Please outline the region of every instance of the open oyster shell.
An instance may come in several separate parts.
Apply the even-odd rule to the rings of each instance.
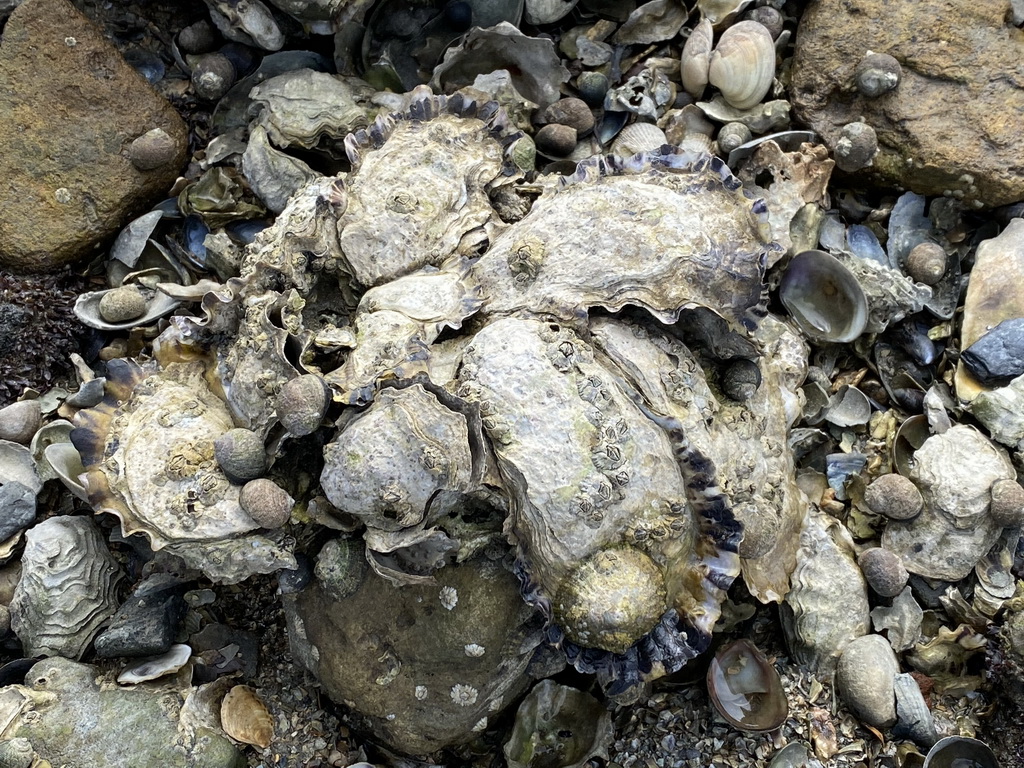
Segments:
[[[259,527],[239,506],[240,486],[230,483],[213,457],[213,441],[235,426],[225,403],[214,394],[205,378],[206,370],[200,362],[170,363],[163,369],[145,368],[133,362],[117,360],[109,362],[105,398],[96,408],[79,411],[71,438],[87,470],[82,479],[94,510],[117,515],[125,535],[144,533],[155,551],[166,548],[213,579],[231,584],[255,573],[268,573],[282,567],[294,567],[294,557],[269,539],[250,533]]]

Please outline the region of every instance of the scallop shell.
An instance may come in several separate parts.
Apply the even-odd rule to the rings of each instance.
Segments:
[[[72,659],[81,658],[104,622],[112,616],[118,607],[117,587],[122,575],[97,527],[88,517],[51,517],[26,532],[26,544],[22,559],[22,574],[10,606],[12,628],[22,643],[27,656],[61,656]]]
[[[720,90],[725,99],[731,106],[741,110],[750,109],[759,103],[768,92],[774,79],[775,65],[775,50],[774,43],[768,30],[757,22],[747,20],[738,22],[725,30],[710,57],[708,69],[708,82]]]
[[[682,83],[685,90],[696,99],[700,99],[708,83],[709,69],[713,44],[713,29],[711,21],[703,17],[688,38],[682,50],[680,68]]]
[[[243,685],[236,685],[226,694],[221,704],[220,714],[222,727],[225,733],[234,740],[264,749],[269,747],[274,734],[273,720],[265,704],[251,687]]]

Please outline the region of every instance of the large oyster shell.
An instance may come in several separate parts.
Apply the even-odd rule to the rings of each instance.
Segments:
[[[202,362],[169,363],[164,369],[144,368],[132,362],[115,360],[108,363],[107,394],[99,406],[76,414],[77,428],[70,434],[87,470],[82,479],[94,510],[117,515],[125,535],[144,533],[154,550],[167,548],[214,579],[232,583],[250,575],[294,566],[294,557],[266,538],[250,533],[259,527],[239,506],[240,486],[230,483],[213,457],[213,441],[235,426],[225,403],[211,391]]]
[[[580,670],[601,672],[611,691],[633,686],[643,669],[655,676],[675,670],[706,647],[726,589],[737,574],[740,530],[716,484],[714,466],[689,441],[684,426],[667,414],[656,414],[616,372],[596,362],[592,348],[567,328],[534,320],[508,318],[494,321],[477,334],[465,354],[460,394],[480,406],[483,423],[512,496],[513,513],[507,525],[516,542],[528,590],[565,633],[567,652]]]
[[[477,264],[472,276],[481,285],[484,315],[499,315],[518,310],[552,314],[562,319],[578,318],[591,306],[617,310],[628,304],[642,306],[664,322],[674,322],[682,308],[701,306],[714,310],[739,328],[753,328],[766,309],[762,281],[765,259],[776,248],[766,237],[767,212],[762,201],[745,198],[738,181],[721,161],[709,155],[668,148],[624,160],[614,156],[582,162],[576,174],[537,200],[529,214],[499,238]]]
[[[10,606],[12,628],[22,643],[26,656],[61,656],[73,659],[80,659],[102,626],[118,609],[117,587],[122,575],[96,525],[87,517],[58,516],[47,519],[26,532],[26,546],[21,560],[22,572]]]

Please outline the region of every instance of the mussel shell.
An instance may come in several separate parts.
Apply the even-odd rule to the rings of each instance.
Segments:
[[[792,259],[782,278],[779,291],[781,301],[804,333],[813,340],[842,343],[851,342],[863,332],[868,319],[867,301],[864,293],[853,274],[835,258],[825,252],[813,250],[800,253]]]

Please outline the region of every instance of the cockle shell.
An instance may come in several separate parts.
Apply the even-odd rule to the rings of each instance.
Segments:
[[[738,22],[725,30],[710,57],[708,69],[708,82],[719,89],[727,102],[737,109],[743,110],[752,108],[764,98],[773,83],[775,68],[775,50],[774,43],[768,30],[757,22],[747,20]]]
[[[696,99],[700,99],[708,83],[708,77],[713,41],[713,29],[711,21],[705,17],[698,24],[687,39],[682,51],[680,68],[683,87],[692,96]]]
[[[22,574],[10,606],[12,628],[22,642],[27,656],[62,656],[73,659],[81,658],[104,622],[114,614],[118,606],[117,587],[122,575],[96,525],[87,517],[60,516],[49,518],[26,532],[26,546],[22,558]]]
[[[655,124],[639,122],[625,126],[616,138],[611,147],[611,153],[623,157],[628,157],[640,152],[655,150],[668,143],[667,137],[664,131]]]
[[[214,579],[233,582],[255,573],[270,572],[281,567],[294,567],[294,557],[263,537],[248,534],[259,526],[239,506],[240,486],[230,483],[214,458],[214,441],[235,426],[226,404],[212,392],[205,378],[206,368],[199,362],[169,363],[166,368],[143,367],[129,361],[117,360],[108,363],[106,398],[96,407],[78,412],[71,438],[87,470],[82,479],[93,508],[119,517],[124,534],[144,533],[155,551],[166,547]]]

